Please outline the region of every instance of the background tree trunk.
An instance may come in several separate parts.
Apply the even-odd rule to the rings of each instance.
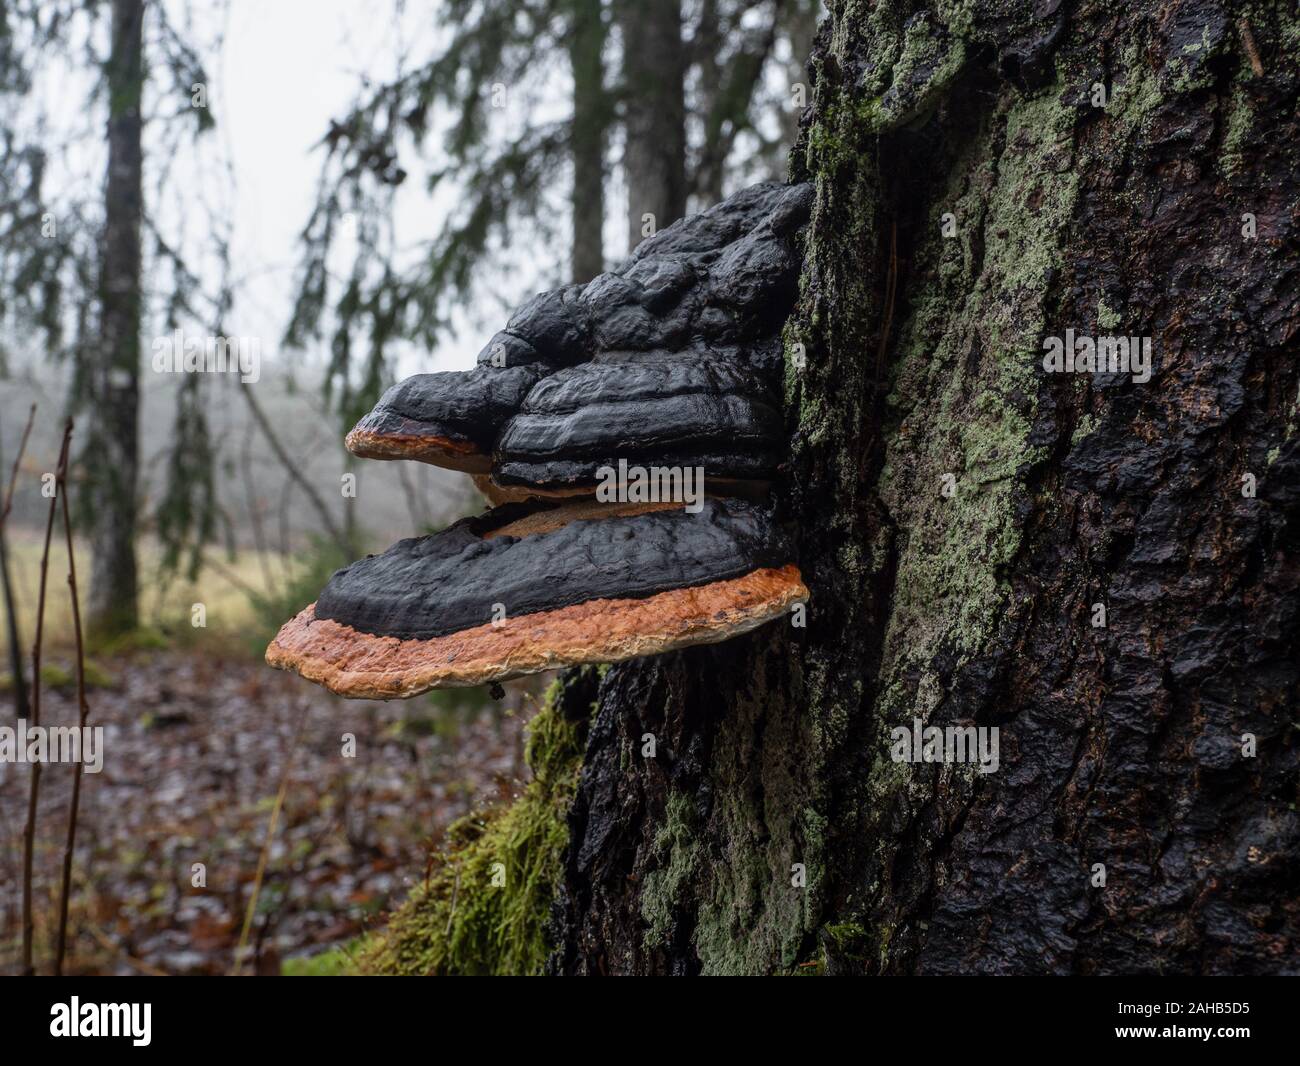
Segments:
[[[604,193],[606,130],[609,116],[606,93],[603,82],[603,51],[605,39],[601,0],[574,0],[569,47],[574,89],[574,114],[571,134],[574,175],[572,202],[573,218],[572,283],[586,283],[604,270],[603,247]]]
[[[100,292],[102,350],[84,355],[89,374],[92,426],[85,459],[90,468],[92,572],[87,624],[90,632],[101,637],[130,630],[137,624],[136,514],[141,306],[142,128],[141,100],[143,85],[142,38],[143,0],[113,0],[111,54],[106,68],[109,103],[107,173]]]
[[[702,135],[690,177],[690,193],[703,208],[723,200],[725,167],[740,134],[751,129],[749,122],[750,102],[769,69],[769,61],[784,23],[788,23],[793,48],[797,46],[799,5],[785,0],[771,0],[770,4],[741,3],[732,11],[720,11],[717,0],[703,0],[692,43],[699,72],[693,92]],[[811,29],[817,19],[804,11],[805,20]],[[724,51],[725,37],[734,38],[730,52]],[[806,44],[798,55],[808,57],[810,49]],[[747,26],[742,18],[748,14],[755,22]],[[778,112],[778,122],[786,117]],[[794,141],[792,134],[785,143]]]
[[[1296,702],[1300,673],[1300,456],[1294,338],[1300,323],[1296,156],[1300,24],[1288,5],[1226,3],[976,4],[947,26],[939,10],[896,0],[836,0],[813,53],[814,106],[793,159],[795,176],[817,182],[801,304],[787,331],[788,348],[806,345],[807,368],[786,371],[794,456],[778,498],[799,539],[801,565],[812,593],[806,630],[776,623],[739,641],[616,666],[604,676],[570,823],[570,841],[553,920],[554,973],[834,972],[1238,972],[1295,970],[1300,952]],[[892,762],[889,730],[914,721],[1000,727],[1000,769]],[[1152,337],[1153,377],[1044,373],[1043,340],[1066,332]],[[1091,625],[1096,603],[1106,605],[1106,628]]]
[[[681,0],[657,0],[652,4],[634,0],[620,0],[618,11],[623,41],[622,73],[624,78],[626,147],[623,160],[628,188],[629,251],[643,239],[644,214],[653,214],[655,229],[661,229],[684,216],[686,209],[685,49],[682,42]]]

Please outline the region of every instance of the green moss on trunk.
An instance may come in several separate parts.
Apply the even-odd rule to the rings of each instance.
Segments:
[[[550,687],[541,710],[528,725],[525,758],[534,776],[514,802],[463,818],[453,825],[429,876],[391,917],[387,928],[370,942],[359,961],[362,972],[393,975],[528,975],[540,973],[549,950],[546,927],[567,837],[566,816],[575,791],[592,703],[586,685],[596,671],[583,668]]]

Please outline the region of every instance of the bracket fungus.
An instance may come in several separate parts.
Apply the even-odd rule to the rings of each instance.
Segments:
[[[471,473],[496,508],[430,536],[408,539],[334,573],[317,601],[284,625],[267,650],[267,661],[354,698],[401,698],[435,688],[489,683],[574,663],[605,663],[730,638],[778,617],[809,596],[766,495],[785,448],[780,396],[783,361],[780,331],[795,298],[801,255],[800,230],[809,216],[812,193],[809,185],[759,184],[648,239],[614,272],[532,298],[491,339],[471,371],[419,374],[392,387],[347,436],[348,449],[362,458],[417,460]],[[617,470],[626,490],[628,470],[647,473],[653,492],[596,493]],[[703,499],[682,499],[683,471],[703,473]]]

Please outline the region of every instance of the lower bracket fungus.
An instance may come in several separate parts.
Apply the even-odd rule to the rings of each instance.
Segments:
[[[409,539],[336,572],[315,602],[285,624],[268,649],[267,661],[350,697],[405,698],[433,688],[479,685],[572,664],[612,662],[732,638],[774,619],[809,598],[790,548],[765,497],[784,448],[779,392],[782,364],[779,332],[793,302],[800,261],[800,228],[809,216],[810,188],[758,185],[643,242],[623,266],[588,283],[537,296],[512,317],[469,372],[416,375],[392,388],[346,438],[359,457],[424,461],[470,473],[493,502],[511,501],[431,536]],[[670,473],[656,484],[692,487],[689,494],[608,491],[628,470]]]
[[[676,506],[602,518],[576,517],[557,527],[520,528],[521,536],[484,528],[510,507],[459,523],[440,534],[406,541],[335,573],[318,600],[283,627],[266,653],[270,665],[292,669],[342,695],[369,698],[404,698],[432,688],[478,685],[576,663],[607,663],[730,638],[772,620],[808,594],[765,510],[743,501],[716,499],[695,516]]]

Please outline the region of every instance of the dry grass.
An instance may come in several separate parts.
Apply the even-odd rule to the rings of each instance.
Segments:
[[[203,569],[193,583],[180,574],[165,580],[161,566],[162,554],[156,543],[146,542],[139,549],[142,633],[133,640],[184,645],[201,638],[226,652],[240,650],[251,651],[265,625],[244,585],[265,594],[268,574],[281,585],[299,575],[307,563],[300,559],[286,560],[277,555],[243,550],[230,559],[222,552],[214,552],[214,564]],[[29,655],[34,626],[40,570],[41,536],[36,530],[18,527],[8,531],[10,573],[24,654]],[[66,555],[60,545],[51,549],[45,628],[47,650],[59,658],[69,654],[73,646],[72,610],[66,582]],[[89,546],[79,540],[76,544],[79,584],[88,583],[91,563]],[[206,610],[206,628],[192,626],[192,607],[200,602]],[[0,599],[0,626],[7,626],[7,613]],[[0,672],[7,672],[7,648]]]

